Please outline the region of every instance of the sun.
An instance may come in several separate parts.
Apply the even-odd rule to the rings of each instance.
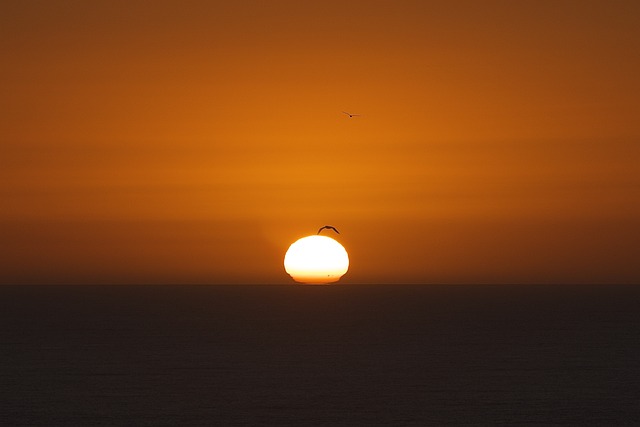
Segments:
[[[338,242],[330,237],[318,235],[313,235],[299,239],[291,245],[285,255],[284,262],[284,266],[286,271],[295,281],[310,284],[324,284],[338,281],[347,271],[349,266],[349,260],[348,255],[344,247]]]

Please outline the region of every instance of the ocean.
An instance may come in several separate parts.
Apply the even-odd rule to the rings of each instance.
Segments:
[[[594,425],[611,426],[640,425],[640,286],[348,285],[310,286],[292,285],[270,286],[0,286],[0,424],[7,426],[295,426]]]

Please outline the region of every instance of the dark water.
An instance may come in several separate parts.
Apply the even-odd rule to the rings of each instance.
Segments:
[[[311,286],[198,286],[78,287],[0,287],[0,424],[9,426],[102,425],[258,425],[281,426],[326,425],[640,425],[640,286]]]

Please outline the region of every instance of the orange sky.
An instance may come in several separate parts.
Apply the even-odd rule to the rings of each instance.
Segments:
[[[292,1],[8,1],[0,3],[0,222],[0,283],[292,283],[281,264],[288,245],[325,224],[336,225],[352,265],[340,283],[640,283],[640,53],[640,3],[636,1]],[[349,119],[342,110],[363,114]]]

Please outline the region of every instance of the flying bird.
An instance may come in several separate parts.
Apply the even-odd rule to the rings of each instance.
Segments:
[[[321,234],[319,233],[324,229],[330,229],[334,231],[338,234],[340,234],[340,233],[335,227],[328,225],[324,225],[326,226],[322,226],[318,231],[317,234]]]
[[[361,115],[357,114],[352,114],[345,111],[341,111],[345,114],[349,116],[349,118],[357,117]]]

